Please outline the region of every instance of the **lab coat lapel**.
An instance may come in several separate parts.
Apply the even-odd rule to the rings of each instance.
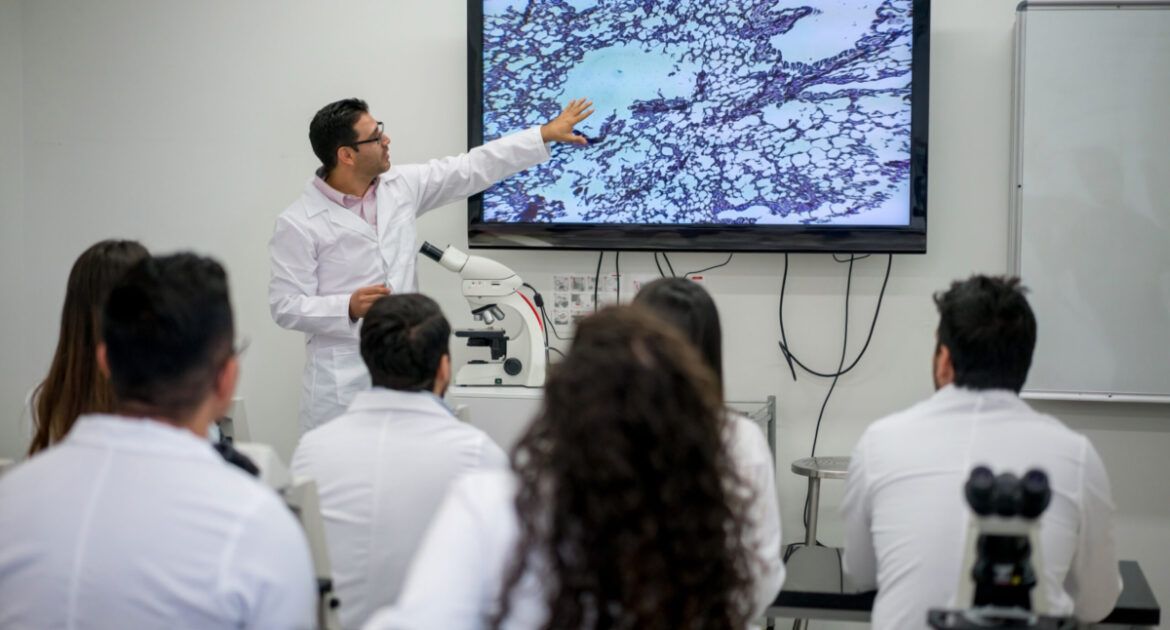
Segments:
[[[322,194],[311,181],[307,184],[305,193],[308,198],[310,212],[325,212],[330,222],[339,227],[357,232],[376,242],[377,236],[372,227],[355,212],[334,203]]]
[[[376,208],[377,222],[377,239],[379,243],[384,243],[386,228],[392,221],[391,216],[394,200],[389,193],[389,187],[384,184],[389,180],[397,178],[398,172],[393,168],[388,172],[380,177],[377,184],[381,187],[378,192]]]

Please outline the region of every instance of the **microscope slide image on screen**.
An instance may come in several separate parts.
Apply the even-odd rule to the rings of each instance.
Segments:
[[[590,140],[589,147],[555,147],[551,161],[506,180],[483,194],[483,217],[486,222],[521,223],[545,222],[629,224],[759,224],[903,226],[909,225],[912,0],[746,1],[678,0],[674,2],[569,0],[562,2],[484,0],[483,129],[485,141],[552,119],[571,98],[589,97],[597,112],[576,128]]]

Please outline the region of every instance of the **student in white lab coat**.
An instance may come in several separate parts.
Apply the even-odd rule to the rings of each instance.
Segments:
[[[933,368],[936,393],[924,402],[875,422],[866,430],[852,454],[842,506],[846,527],[844,570],[853,585],[878,589],[871,623],[876,630],[927,628],[927,609],[971,605],[954,601],[960,580],[969,578],[971,566],[962,566],[970,516],[962,488],[973,466],[986,465],[997,473],[1010,472],[1019,475],[1034,467],[1047,472],[1053,500],[1040,518],[1039,542],[1043,566],[1033,598],[1043,592],[1050,606],[1049,615],[1074,615],[1087,623],[1105,618],[1115,604],[1121,586],[1113,532],[1113,511],[1109,480],[1101,460],[1091,443],[1052,417],[1035,412],[1018,395],[1027,377],[1036,338],[1036,322],[1017,279],[975,276],[934,297],[940,314]]]
[[[347,99],[324,106],[310,122],[309,135],[313,150],[322,163],[298,199],[278,216],[269,246],[271,273],[268,298],[272,317],[280,326],[306,333],[307,355],[302,387],[300,427],[304,433],[342,413],[357,392],[367,389],[371,381],[359,354],[357,338],[361,319],[376,299],[389,293],[417,292],[415,218],[427,211],[478,193],[501,179],[549,159],[548,142],[586,144],[584,137],[573,133],[573,126],[593,113],[586,99],[573,100],[556,118],[546,124],[497,139],[461,155],[420,164],[391,166],[388,136],[362,100]]]
[[[500,628],[638,628],[642,630],[716,628],[745,628],[753,615],[753,565],[757,560],[748,543],[747,482],[740,477],[724,439],[726,418],[716,378],[690,343],[675,329],[640,307],[615,307],[600,312],[580,322],[568,357],[551,369],[542,408],[515,448],[510,472],[473,472],[454,483],[415,557],[403,592],[395,605],[378,613],[366,627],[371,629]]]
[[[0,628],[282,628],[311,628],[315,623],[316,587],[306,540],[292,514],[273,491],[223,460],[208,441],[208,427],[229,408],[240,368],[232,346],[234,329],[226,276],[219,263],[189,254],[141,260],[114,286],[102,314],[102,341],[96,360],[110,378],[115,398],[115,414],[83,414],[63,441],[0,477]]]
[[[451,328],[435,301],[418,293],[382,297],[367,311],[361,330],[361,353],[373,379],[373,389],[358,393],[345,414],[303,435],[292,460],[293,474],[317,480],[335,587],[341,603],[339,614],[343,628],[358,628],[378,609],[396,600],[410,561],[451,481],[461,474],[479,469],[507,469],[507,456],[484,432],[456,419],[440,399],[451,380],[451,365],[448,346]]]
[[[785,568],[781,558],[781,524],[775,482],[775,466],[770,449],[756,422],[728,409],[725,439],[739,474],[750,485],[750,546],[760,560],[754,566],[755,608],[761,612],[774,600],[784,581]],[[721,329],[718,311],[709,293],[696,282],[683,278],[662,278],[643,286],[635,298],[634,303],[646,307],[661,318],[677,327],[689,339],[718,378],[721,399],[724,395],[723,382]]]

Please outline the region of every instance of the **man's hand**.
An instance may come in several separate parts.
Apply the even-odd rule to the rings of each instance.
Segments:
[[[349,316],[352,321],[356,321],[361,318],[364,317],[375,301],[382,297],[391,294],[390,289],[383,285],[374,285],[360,288],[353,293],[349,301]]]
[[[576,124],[589,117],[593,113],[592,102],[584,98],[580,98],[570,102],[557,117],[540,128],[543,142],[563,142],[584,145],[588,144],[587,139],[583,136],[574,133],[573,129]]]

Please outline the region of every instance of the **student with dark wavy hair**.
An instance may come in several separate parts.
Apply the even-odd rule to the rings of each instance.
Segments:
[[[414,560],[403,594],[395,606],[379,613],[366,628],[636,628],[641,629],[744,628],[752,617],[752,565],[756,557],[747,546],[746,489],[723,442],[725,419],[715,377],[681,335],[641,308],[609,308],[582,321],[567,358],[551,369],[542,408],[512,453],[512,472],[478,472],[455,481]]]
[[[738,472],[749,484],[752,491],[749,497],[751,525],[750,545],[759,558],[754,580],[756,611],[762,612],[775,598],[785,578],[785,568],[781,558],[781,524],[775,482],[775,464],[769,446],[758,426],[750,419],[728,408],[724,438]],[[718,310],[709,293],[699,283],[683,278],[662,278],[645,285],[635,297],[635,304],[645,307],[662,319],[672,324],[690,340],[708,366],[716,374],[720,400],[724,399],[723,381],[721,328]]]
[[[32,433],[28,454],[33,455],[62,440],[81,414],[107,412],[113,411],[113,392],[108,380],[98,369],[96,354],[100,333],[100,310],[113,285],[131,266],[149,255],[145,247],[133,240],[103,240],[89,247],[75,260],[69,275],[61,317],[57,346],[48,374],[32,393],[29,404]]]

